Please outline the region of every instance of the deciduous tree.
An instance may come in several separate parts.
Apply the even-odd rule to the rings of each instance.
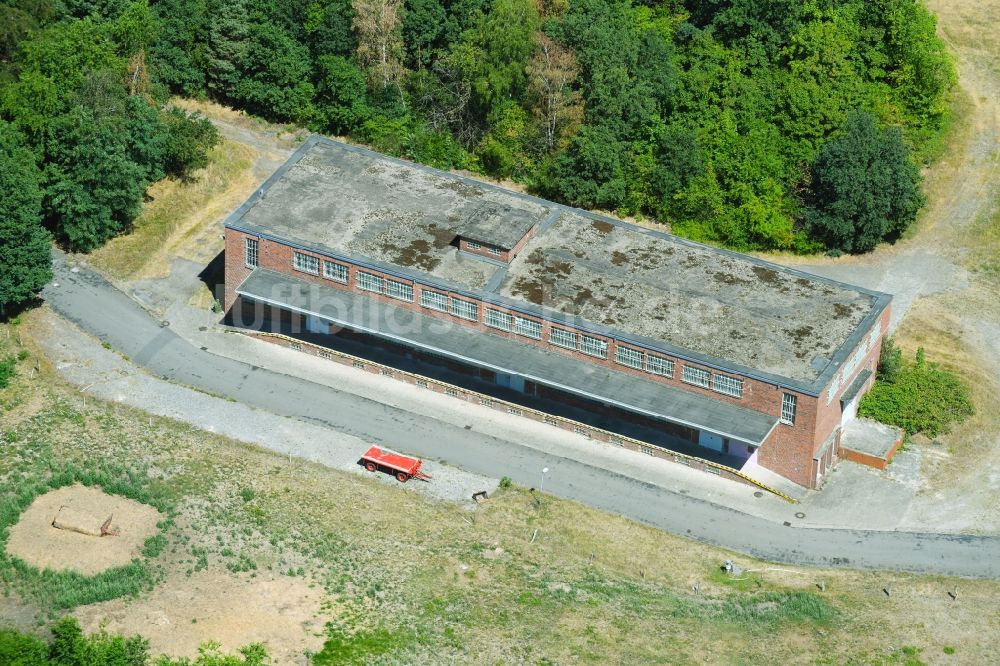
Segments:
[[[543,33],[535,33],[537,48],[528,68],[529,90],[534,99],[533,108],[541,130],[542,144],[544,152],[552,152],[559,140],[572,131],[582,122],[583,114],[582,97],[574,88],[579,71],[574,53]]]
[[[27,149],[19,132],[10,124],[0,120],[0,223],[0,313],[5,307],[22,303],[33,297],[51,277],[51,260],[48,234],[41,225],[42,190],[40,184],[41,175],[32,152]]]
[[[404,49],[401,31],[404,12],[401,0],[352,0],[355,16],[352,23],[358,41],[357,58],[367,73],[371,84],[382,88],[398,84],[405,71],[402,62]]]
[[[879,129],[872,114],[858,111],[849,116],[842,133],[829,141],[822,147],[813,166],[807,219],[814,233],[825,240],[829,247],[848,252],[868,252],[879,242],[898,235],[913,221],[924,200],[920,187],[919,172],[898,128]]]

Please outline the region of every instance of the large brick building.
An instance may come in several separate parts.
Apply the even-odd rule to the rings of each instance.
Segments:
[[[803,486],[814,487],[836,458],[842,425],[853,418],[858,399],[870,385],[888,322],[891,297],[529,196],[314,136],[225,222],[225,309],[235,321],[266,309],[277,319],[300,322],[312,335],[347,330],[477,370],[501,386],[533,395],[564,395],[598,407],[613,408],[659,426],[685,442],[764,466]]]

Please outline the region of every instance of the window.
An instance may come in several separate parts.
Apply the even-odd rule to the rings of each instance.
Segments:
[[[604,340],[586,335],[581,335],[581,351],[589,355],[601,358],[607,358],[608,343]]]
[[[406,301],[413,301],[413,286],[405,283],[392,280],[386,280],[386,294],[390,297]]]
[[[359,289],[379,293],[383,293],[384,283],[384,278],[367,272],[359,271],[357,274],[357,285]]]
[[[674,373],[674,361],[666,358],[649,354],[647,362],[647,370],[653,374],[672,378]]]
[[[540,323],[536,321],[515,316],[514,319],[514,323],[515,333],[538,340],[540,340],[542,336]]]
[[[246,238],[245,241],[245,265],[248,267],[258,267],[259,247],[259,243],[258,239]]]
[[[790,425],[794,425],[796,414],[797,396],[785,393],[787,394],[783,394],[780,421],[785,424]]]
[[[469,249],[478,250],[482,247],[480,243],[475,241],[468,240],[466,242]]]
[[[348,282],[348,267],[334,262],[326,261],[324,264],[324,277],[333,280],[337,282],[346,283]]]
[[[577,345],[577,336],[575,332],[570,331],[553,327],[550,332],[549,342],[553,345],[570,349],[576,349]]]
[[[616,346],[616,355],[615,359],[617,363],[640,370],[644,368],[644,353],[640,351],[620,346]]]
[[[711,373],[708,371],[690,366],[684,365],[682,378],[684,382],[707,388],[710,384]]]
[[[456,298],[451,298],[451,311],[453,315],[473,321],[478,321],[478,306],[476,303]]]
[[[485,309],[484,323],[488,326],[506,331],[511,331],[513,323],[513,318],[510,314],[490,308]]]
[[[741,398],[743,393],[743,380],[719,374],[713,375],[713,384],[712,388],[717,392],[731,396]]]
[[[299,252],[294,252],[293,257],[293,264],[295,269],[305,272],[315,274],[319,274],[319,258]]]
[[[426,290],[422,290],[421,295],[421,305],[430,309],[445,312],[449,311],[449,297],[445,294]]]
[[[497,257],[501,256],[502,252],[500,248],[493,246],[489,246],[487,249],[488,253]]]

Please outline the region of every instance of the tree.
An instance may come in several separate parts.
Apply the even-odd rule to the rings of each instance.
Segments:
[[[372,114],[367,97],[366,84],[363,72],[346,57],[332,56],[320,56],[317,62],[317,75],[316,114],[321,128],[326,131],[342,134],[358,130]]]
[[[406,0],[402,29],[402,36],[408,52],[411,64],[415,67],[425,67],[431,62],[435,51],[441,47],[447,20],[447,15],[445,9],[440,0]]]
[[[543,148],[544,152],[551,152],[560,140],[582,122],[583,108],[580,95],[572,88],[578,76],[578,64],[572,51],[559,44],[543,33],[536,33],[537,48],[528,68],[529,91],[534,100],[533,109],[541,129]]]
[[[626,186],[624,178],[624,169],[626,158],[626,147],[604,126],[593,126],[585,125],[571,140],[568,150],[555,158],[547,185],[555,195],[572,204],[585,207],[617,208],[625,199]]]
[[[257,16],[251,23],[247,35],[248,41],[243,50],[243,59],[235,65],[238,75],[238,81],[229,94],[251,112],[282,120],[307,121],[312,113],[312,99],[314,91],[311,81],[311,63],[308,51],[303,45],[293,39],[279,24]]]
[[[8,306],[24,303],[34,296],[52,277],[49,233],[41,226],[41,208],[42,202],[41,175],[32,152],[25,147],[19,132],[10,124],[0,121],[0,190],[3,194],[0,198],[0,312]]]
[[[814,234],[824,239],[829,248],[850,252],[868,252],[879,242],[899,235],[915,218],[924,201],[920,188],[920,175],[898,128],[880,129],[871,113],[857,111],[849,115],[842,133],[829,141],[821,148],[812,168],[812,181],[808,199],[807,221]]]
[[[223,101],[235,98],[235,91],[241,80],[241,65],[245,61],[249,47],[249,16],[246,0],[208,0],[207,11],[209,18],[205,55],[205,67],[207,87],[210,92]]]
[[[401,29],[404,11],[402,7],[402,0],[353,0],[355,15],[352,25],[358,40],[357,58],[368,74],[370,85],[383,88],[398,84],[404,72],[402,61],[404,50]]]
[[[167,138],[163,158],[163,167],[166,174],[184,180],[189,180],[193,172],[208,165],[208,153],[220,140],[219,133],[211,122],[196,112],[189,116],[183,109],[171,108],[163,114],[163,121],[167,129]]]
[[[147,185],[145,169],[130,158],[127,137],[123,135],[121,123],[117,118],[98,118],[88,109],[79,105],[54,121],[49,132],[49,153],[45,173],[46,184],[44,206],[46,217],[52,221],[58,235],[74,250],[91,251],[113,236],[129,228],[140,208],[142,195]]]
[[[305,41],[314,58],[328,55],[351,56],[357,47],[357,40],[351,28],[355,13],[350,0],[327,0],[323,3],[315,2],[309,5],[304,26]]]
[[[203,41],[208,29],[209,22],[207,12],[206,0],[160,0],[153,6],[154,16],[158,24],[158,37],[149,48],[149,58],[153,78],[167,86],[172,92],[192,97],[205,89],[206,79],[203,66],[204,50]]]

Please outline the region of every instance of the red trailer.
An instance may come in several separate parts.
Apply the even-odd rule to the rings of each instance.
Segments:
[[[401,482],[405,482],[412,477],[428,480],[433,477],[421,471],[422,460],[404,455],[381,447],[372,446],[362,455],[361,460],[367,470],[373,472],[381,470],[387,470],[391,473]]]

